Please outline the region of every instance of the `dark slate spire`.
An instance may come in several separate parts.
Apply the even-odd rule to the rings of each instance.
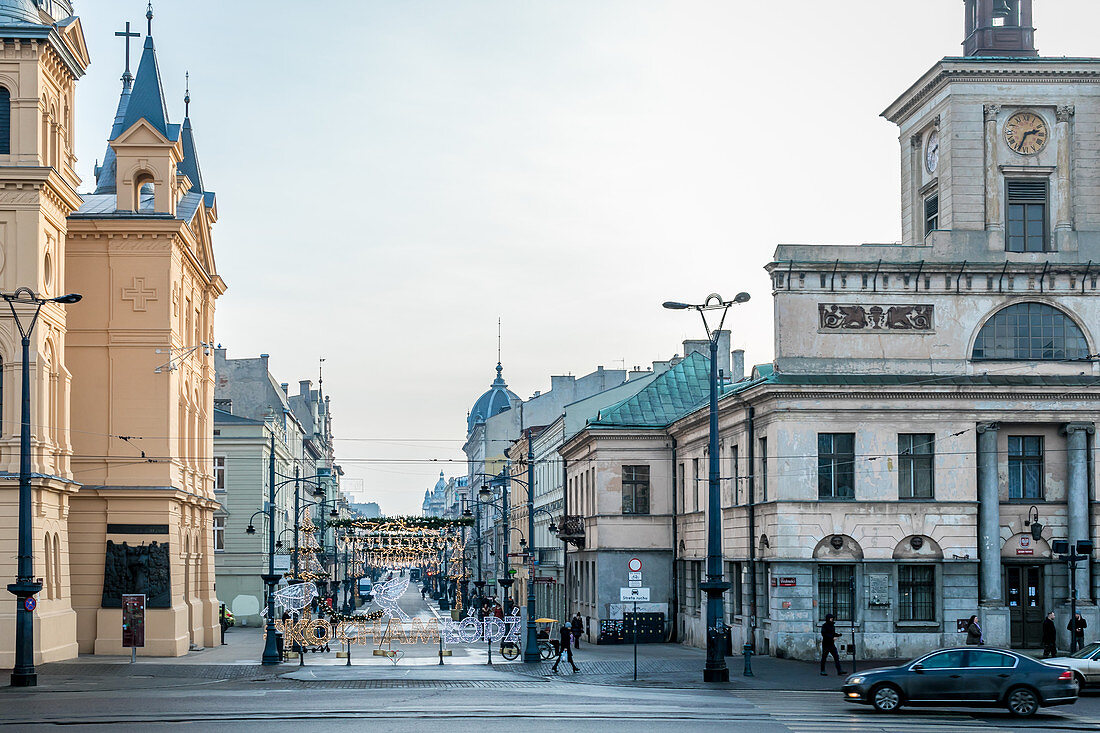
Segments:
[[[183,123],[182,132],[183,159],[177,169],[187,176],[192,183],[191,192],[201,193],[205,191],[203,184],[199,162],[193,136],[193,131],[189,115],[190,96],[189,89],[189,73],[187,88],[185,95],[185,118]]]
[[[95,193],[116,193],[116,174],[117,162],[115,153],[112,147],[108,145],[102,166],[97,166],[95,171],[97,185]],[[125,129],[124,124],[131,95],[131,86],[124,77],[123,88],[111,131],[109,140],[115,140]]]
[[[159,68],[152,36],[147,36],[123,126],[123,131],[127,130],[141,119],[145,119],[166,138],[172,139],[169,129],[168,115]]]

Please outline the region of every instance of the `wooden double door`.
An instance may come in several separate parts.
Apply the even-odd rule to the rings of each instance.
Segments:
[[[1042,622],[1048,610],[1048,603],[1045,580],[1045,566],[1038,564],[1007,564],[1005,568],[1005,582],[1006,602],[1010,611],[1010,639],[1012,648],[1041,648]]]

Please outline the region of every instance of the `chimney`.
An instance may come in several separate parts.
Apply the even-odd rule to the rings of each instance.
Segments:
[[[727,330],[718,331],[717,365],[718,370],[728,376],[730,372],[730,341],[731,333]],[[710,359],[710,341],[703,339],[698,340],[687,340],[683,342],[685,358],[696,352]]]
[[[287,383],[281,383],[281,388],[284,394],[288,396],[288,392],[289,384]]]
[[[300,380],[299,384],[300,388],[300,395],[307,398],[310,397],[312,384],[311,380]]]
[[[745,376],[745,353],[743,349],[738,349],[732,351],[732,363],[730,375],[733,382],[741,381]]]

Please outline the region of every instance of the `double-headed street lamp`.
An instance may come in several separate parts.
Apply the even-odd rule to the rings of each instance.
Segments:
[[[21,416],[17,574],[16,582],[6,587],[17,599],[16,619],[15,662],[11,676],[11,687],[37,686],[37,676],[34,664],[34,597],[43,586],[34,579],[33,558],[33,538],[31,486],[30,401],[30,338],[38,321],[42,308],[48,303],[75,304],[83,298],[78,293],[52,298],[42,298],[26,287],[21,287],[12,293],[0,293],[8,305],[21,336],[22,352],[21,377]],[[16,304],[32,306],[35,313],[25,329],[16,309]]]
[[[707,658],[704,670],[704,682],[728,682],[729,671],[725,661],[724,642],[725,637],[723,595],[730,585],[723,580],[722,563],[720,479],[718,408],[718,342],[728,310],[733,305],[750,301],[750,294],[741,291],[732,301],[725,301],[716,293],[711,293],[699,306],[677,302],[665,302],[662,307],[672,310],[695,310],[699,312],[707,332],[710,348],[710,410],[708,530],[707,580],[699,586],[707,595]],[[721,318],[716,329],[711,330],[706,315],[707,311],[721,311]]]

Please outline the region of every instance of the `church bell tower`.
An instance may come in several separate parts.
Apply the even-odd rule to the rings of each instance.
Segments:
[[[1039,55],[1035,47],[1032,7],[1032,0],[966,0],[966,38],[964,42],[964,55],[968,57],[1035,57]]]

